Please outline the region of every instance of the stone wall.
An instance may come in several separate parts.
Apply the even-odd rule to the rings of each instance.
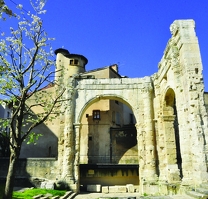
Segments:
[[[55,181],[56,177],[57,160],[54,158],[26,158],[22,159],[19,159],[17,166],[16,172],[16,176],[17,182],[21,179],[20,183],[16,185],[21,186],[21,183],[26,183],[30,183],[31,186],[36,186],[40,185],[40,182],[46,180],[51,180]],[[9,160],[8,158],[0,158],[0,180],[3,181],[6,179],[7,172],[8,168]]]
[[[156,127],[157,147],[159,162],[159,168],[162,175],[160,175],[160,179],[171,181],[178,181],[181,179],[184,184],[189,184],[193,182],[197,184],[207,180],[208,176],[206,163],[206,153],[208,136],[207,119],[207,115],[204,103],[204,88],[202,70],[202,64],[199,47],[198,40],[195,33],[195,24],[193,20],[186,20],[182,21],[178,20],[173,23],[170,28],[171,30],[172,36],[168,43],[163,56],[159,65],[159,72],[154,76],[155,94],[155,117]]]

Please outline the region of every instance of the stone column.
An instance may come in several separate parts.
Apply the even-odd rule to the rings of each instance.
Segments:
[[[69,78],[69,84],[67,85],[68,89],[65,94],[65,120],[65,126],[63,136],[64,136],[63,145],[64,145],[63,150],[63,154],[62,175],[62,179],[67,182],[72,190],[76,189],[75,188],[74,185],[75,181],[74,176],[74,167],[75,149],[74,126],[73,128],[74,117],[75,99],[75,93],[73,88],[74,84],[72,77],[70,80]]]
[[[75,154],[74,169],[74,176],[76,188],[77,192],[79,192],[80,182],[80,172],[79,168],[80,162],[80,133],[81,125],[80,123],[76,123],[75,125],[74,123],[75,131]]]
[[[177,182],[180,181],[180,174],[177,163],[176,143],[175,136],[174,123],[175,117],[174,115],[170,116],[163,116],[164,127],[165,133],[165,146],[166,150],[167,168],[167,179],[169,183]]]
[[[137,138],[138,152],[139,168],[139,177],[140,179],[143,178],[143,173],[145,162],[146,156],[145,152],[144,137],[144,132],[142,128],[142,124],[140,123],[138,123],[134,126],[136,126],[137,132]]]
[[[153,104],[152,89],[148,84],[148,88],[146,88],[144,89],[142,94],[143,102],[143,109],[144,119],[143,124],[144,122],[143,133],[144,146],[145,158],[144,169],[142,174],[143,178],[147,181],[154,181],[157,179],[156,170],[156,161],[155,154],[156,156],[155,149],[156,151],[155,144],[155,134],[153,124],[153,114],[154,116],[153,109]]]

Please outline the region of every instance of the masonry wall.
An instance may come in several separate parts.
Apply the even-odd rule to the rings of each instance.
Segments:
[[[24,184],[34,186],[39,186],[41,181],[48,180],[54,180],[56,179],[56,175],[57,161],[55,158],[20,158],[17,165],[16,174],[16,180],[17,186],[24,185]],[[0,180],[3,181],[7,178],[6,177],[9,161],[9,158],[0,158]]]
[[[181,180],[185,184],[191,184],[193,181],[199,183],[208,180],[206,157],[207,139],[207,115],[204,104],[204,89],[202,71],[202,64],[199,47],[198,40],[195,33],[195,24],[193,20],[188,20],[184,21],[175,21],[171,26],[171,30],[172,36],[168,43],[163,56],[159,65],[159,71],[154,78],[155,92],[154,106],[156,119],[156,128],[158,159],[159,157],[160,180],[177,181]],[[178,162],[183,162],[179,166]],[[180,153],[178,150],[180,146]]]

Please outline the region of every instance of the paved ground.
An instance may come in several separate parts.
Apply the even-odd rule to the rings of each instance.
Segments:
[[[81,193],[76,196],[75,199],[107,199],[111,198],[126,199],[192,199],[194,198],[185,195],[181,195],[167,196],[155,196],[153,197],[149,196],[143,197],[145,196],[140,196],[140,194],[138,193],[113,193],[109,194],[101,193],[93,193],[83,192],[85,193]]]

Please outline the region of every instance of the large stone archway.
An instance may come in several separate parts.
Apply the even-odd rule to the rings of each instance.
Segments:
[[[140,78],[131,80],[127,79],[114,79],[107,81],[104,79],[82,80],[78,83],[76,88],[79,92],[78,94],[79,98],[76,100],[76,104],[79,104],[79,108],[76,111],[75,115],[78,128],[76,132],[80,134],[80,119],[85,109],[93,103],[103,99],[119,100],[121,102],[131,107],[137,122],[136,126],[137,130],[138,154],[140,169],[139,173],[140,178],[144,178],[147,180],[154,180],[156,177],[155,152],[155,140],[153,122],[153,94],[152,83],[150,78]],[[87,98],[86,96],[84,101],[83,99],[86,95],[85,91],[82,87],[85,86],[89,87]],[[76,146],[79,146],[79,141],[80,139],[78,135],[76,141],[77,141]],[[79,150],[77,147],[77,161],[79,158]],[[128,87],[131,81],[132,87]],[[138,96],[135,101],[134,96]],[[78,167],[77,170],[78,173]]]
[[[81,119],[85,110],[93,103],[103,99],[118,99],[123,103],[131,107],[136,119],[139,168],[139,176],[141,184],[153,184],[159,181],[167,183],[179,183],[190,184],[192,183],[199,184],[207,181],[208,177],[207,168],[207,154],[208,126],[207,113],[205,108],[203,99],[204,91],[201,60],[197,38],[194,29],[195,26],[192,20],[180,21],[175,21],[171,26],[171,30],[172,36],[168,43],[163,56],[159,64],[158,72],[149,77],[139,78],[120,78],[104,79],[82,78],[75,75],[68,80],[65,84],[67,91],[63,97],[63,104],[61,110],[60,125],[59,152],[59,172],[58,177],[66,180],[74,190],[79,191],[80,137]]]
[[[101,98],[94,97],[89,103],[86,103],[82,113],[80,113],[79,146],[80,146],[79,153],[79,171],[82,190],[87,190],[87,185],[94,184],[99,184],[103,186],[121,185],[132,184],[139,185],[138,151],[137,140],[137,136],[135,124],[135,120],[129,123],[128,117],[124,117],[124,115],[129,116],[128,113],[134,113],[129,109],[131,108],[128,102],[122,103],[124,100],[117,96],[109,95],[111,96],[106,95]],[[98,111],[99,108],[99,119],[93,119],[93,110]],[[115,115],[120,116],[116,121]],[[128,103],[128,106],[124,105]]]

